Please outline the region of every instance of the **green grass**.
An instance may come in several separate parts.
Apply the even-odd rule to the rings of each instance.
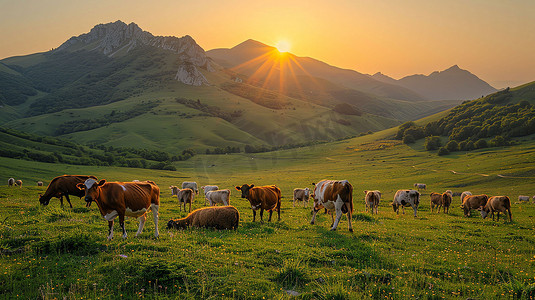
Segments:
[[[0,158],[0,173],[4,182],[10,177],[24,180],[24,188],[8,188],[4,183],[0,188],[0,293],[9,298],[104,298],[129,297],[198,299],[207,298],[259,299],[289,298],[287,290],[298,292],[301,299],[424,298],[514,298],[527,299],[535,296],[535,238],[535,205],[514,203],[519,194],[534,195],[532,182],[535,172],[534,142],[529,140],[519,145],[440,157],[422,150],[418,144],[411,148],[403,144],[372,140],[375,134],[346,141],[269,153],[196,156],[189,161],[176,163],[177,172],[135,169],[74,166],[40,163]],[[78,198],[73,198],[74,209],[59,208],[59,201],[53,199],[48,207],[39,207],[38,196],[46,188],[34,186],[37,179],[47,182],[61,174],[91,174],[110,180],[154,179],[161,189],[160,239],[153,239],[154,225],[150,216],[141,237],[135,238],[137,220],[126,219],[128,239],[122,240],[116,223],[114,240],[107,241],[107,225],[93,204],[88,210]],[[238,231],[187,230],[179,231],[165,229],[168,219],[184,216],[167,186],[190,180],[232,189],[231,202],[240,211],[241,221]],[[353,218],[354,233],[348,232],[345,216],[336,232],[329,232],[330,216],[319,214],[316,225],[310,225],[310,208],[292,207],[291,194],[294,187],[304,187],[323,178],[348,179],[354,186],[355,214]],[[463,217],[456,196],[448,215],[429,213],[429,192],[447,190],[506,195],[513,200],[513,222],[482,220],[475,212],[471,218]],[[283,192],[281,222],[252,223],[252,213],[247,203],[233,187],[244,183],[277,184]],[[411,187],[414,182],[427,182],[428,191],[424,191],[418,217],[414,218],[411,213],[396,215],[389,205],[396,190]],[[383,193],[378,216],[364,213],[363,190],[379,188]],[[202,196],[197,196],[193,208],[203,206]],[[464,173],[455,175],[448,170]],[[505,179],[497,174],[512,176]]]

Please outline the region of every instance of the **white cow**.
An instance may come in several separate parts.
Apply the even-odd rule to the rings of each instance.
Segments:
[[[205,185],[207,186],[203,186],[202,185],[201,190],[202,188],[206,197],[206,194],[210,191],[214,191],[219,189],[219,187],[215,185]],[[206,206],[208,200],[205,196],[205,204]]]
[[[182,189],[189,188],[193,190],[195,194],[199,194],[198,187],[196,182],[188,182],[184,181],[186,182],[182,182]]]
[[[214,205],[219,204],[226,205],[224,206],[230,205],[230,190],[228,189],[224,189],[222,190],[218,190],[210,191],[206,192],[205,197],[209,202],[210,206],[216,206]]]
[[[530,196],[520,195],[518,197],[518,201],[525,202],[529,202],[530,198]]]
[[[420,193],[415,190],[398,190],[395,195],[392,204],[394,211],[399,214],[399,208],[401,205],[403,214],[404,214],[404,207],[409,206],[413,207],[414,213],[414,217],[417,217],[417,211],[419,203],[419,199]]]

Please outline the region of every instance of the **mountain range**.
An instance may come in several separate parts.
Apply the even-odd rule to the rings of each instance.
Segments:
[[[387,82],[356,71],[338,68],[311,58],[303,58],[287,53],[279,53],[275,48],[250,40],[230,49],[216,49],[205,52],[189,35],[180,38],[157,36],[142,30],[137,24],[118,21],[96,26],[86,33],[71,38],[57,48],[46,52],[3,59],[0,63],[0,126],[39,134],[68,138],[76,142],[129,147],[143,147],[174,152],[189,148],[200,150],[231,146],[275,146],[333,140],[387,128],[453,107],[461,101],[433,100],[420,91],[414,90],[395,82]]]

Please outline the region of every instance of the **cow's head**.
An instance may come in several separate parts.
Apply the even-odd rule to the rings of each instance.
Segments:
[[[172,193],[171,196],[175,196],[178,195],[179,188],[175,186],[171,186],[168,188],[170,188]]]
[[[106,179],[102,179],[99,183],[95,179],[89,178],[83,183],[79,183],[77,184],[77,188],[81,190],[85,190],[85,195],[84,199],[86,202],[86,207],[90,206],[92,201],[94,201],[99,198],[100,194],[100,187],[106,183]]]
[[[308,198],[310,194],[310,190],[307,186],[304,190],[306,198],[307,196]]]
[[[397,212],[399,208],[399,204],[395,201],[391,204],[393,208],[394,213],[395,212]]]
[[[249,184],[245,184],[241,186],[242,187],[236,186],[235,189],[241,191],[242,193],[242,198],[247,198],[249,194],[249,190],[253,188],[254,186],[254,184],[248,185]]]
[[[167,229],[183,229],[187,228],[188,224],[188,221],[185,219],[178,219],[174,220],[172,219],[170,220],[169,220],[167,225]]]

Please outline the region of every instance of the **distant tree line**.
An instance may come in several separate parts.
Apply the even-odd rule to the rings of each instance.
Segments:
[[[426,138],[424,145],[427,150],[439,150],[438,154],[443,155],[457,151],[468,151],[481,148],[502,146],[510,144],[511,138],[535,134],[535,106],[524,99],[517,103],[507,103],[512,97],[511,92],[507,89],[477,100],[466,102],[456,107],[446,116],[436,121],[431,122],[424,126],[418,126],[413,122],[407,122],[401,125],[396,134],[395,138],[401,140],[405,143],[413,143],[418,139]],[[442,146],[440,136],[448,137],[448,142]]]

